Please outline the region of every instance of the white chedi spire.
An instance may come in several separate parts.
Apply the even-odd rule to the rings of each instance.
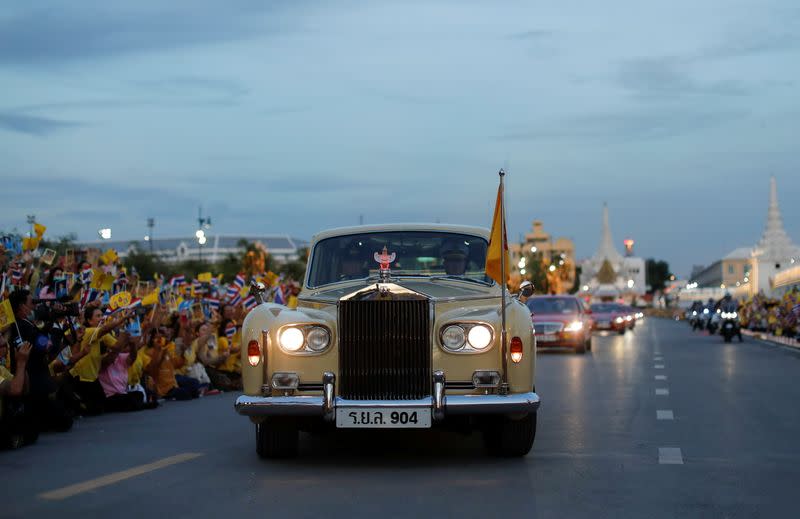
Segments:
[[[767,224],[761,239],[755,248],[754,255],[761,260],[779,263],[787,261],[793,258],[800,258],[800,248],[793,244],[790,238],[784,230],[777,195],[777,187],[775,178],[771,176],[770,185],[770,200],[768,214]]]
[[[623,257],[617,250],[614,245],[611,233],[609,221],[609,213],[607,204],[604,203],[603,210],[602,233],[600,246],[593,258],[598,267],[606,260],[616,267],[623,261]]]

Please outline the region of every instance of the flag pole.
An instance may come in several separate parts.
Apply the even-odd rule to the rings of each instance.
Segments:
[[[509,389],[508,380],[508,360],[506,322],[506,278],[507,278],[505,261],[507,244],[506,239],[505,206],[504,178],[505,174],[504,170],[500,169],[499,174],[500,180],[501,196],[500,205],[502,227],[501,232],[501,257],[500,261],[501,267],[501,339],[502,365],[502,382],[499,390],[500,394],[507,394]]]

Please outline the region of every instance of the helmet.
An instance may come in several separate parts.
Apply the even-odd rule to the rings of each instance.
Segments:
[[[468,248],[463,240],[452,239],[445,242],[441,249],[441,256],[445,259],[466,259],[468,252]]]

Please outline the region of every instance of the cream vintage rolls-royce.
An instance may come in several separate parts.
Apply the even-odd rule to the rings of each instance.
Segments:
[[[442,224],[394,224],[329,230],[313,237],[304,284],[296,310],[264,301],[246,317],[243,327],[243,395],[236,400],[235,410],[255,423],[257,454],[267,458],[292,456],[297,454],[299,431],[332,428],[429,428],[452,423],[481,430],[489,452],[503,456],[523,456],[531,450],[535,435],[539,397],[535,391],[536,344],[529,310],[518,298],[530,295],[532,287],[526,284],[518,294],[503,296],[500,286],[484,273],[490,232],[486,229]],[[266,288],[255,283],[251,288],[257,294]],[[506,307],[505,317],[500,308],[503,299]]]

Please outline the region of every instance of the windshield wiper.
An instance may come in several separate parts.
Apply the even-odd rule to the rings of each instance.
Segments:
[[[468,277],[455,275],[437,275],[435,276],[431,276],[427,279],[434,280],[455,280],[466,281],[483,285],[484,286],[491,286],[491,283]]]

